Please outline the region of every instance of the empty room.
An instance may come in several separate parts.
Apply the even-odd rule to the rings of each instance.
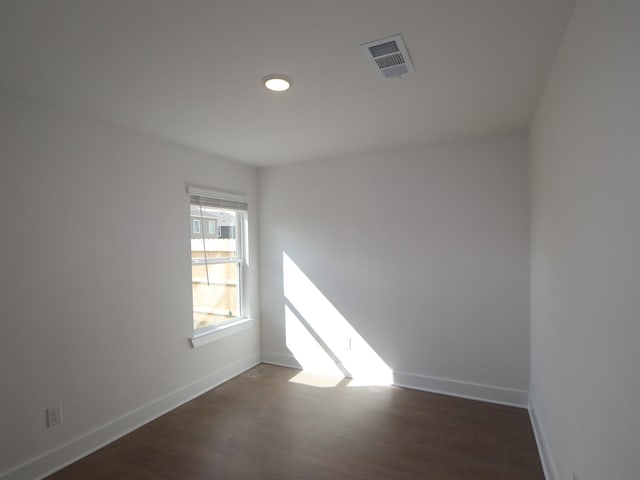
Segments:
[[[0,243],[0,480],[139,479],[189,480],[230,479],[624,480],[640,478],[640,213],[640,0],[0,0],[0,193],[2,220]]]

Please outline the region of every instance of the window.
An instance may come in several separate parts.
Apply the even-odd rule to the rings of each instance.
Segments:
[[[221,238],[235,238],[235,226],[231,225],[225,225],[218,228],[218,237]]]
[[[194,219],[192,222],[193,227],[192,228],[193,232],[191,233],[196,234],[200,234],[201,232],[201,221],[197,219]]]
[[[248,317],[246,291],[248,239],[247,232],[247,201],[245,197],[190,188],[190,215],[192,219],[193,229],[191,237],[191,253],[193,316],[193,328],[195,336],[212,332]],[[207,221],[207,234],[199,226]],[[196,222],[198,223],[198,235],[194,235]],[[220,235],[221,230],[227,234]]]

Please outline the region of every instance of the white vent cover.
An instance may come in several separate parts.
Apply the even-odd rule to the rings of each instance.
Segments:
[[[414,72],[414,68],[408,52],[400,34],[363,44],[361,46],[367,56],[376,68],[385,78],[400,77],[405,74]]]

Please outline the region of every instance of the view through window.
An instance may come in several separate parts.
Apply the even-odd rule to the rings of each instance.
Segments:
[[[190,207],[191,225],[191,250],[193,313],[193,331],[203,331],[243,317],[243,284],[246,246],[245,238],[246,224],[246,203],[228,202],[219,199],[192,194]],[[209,228],[200,228],[206,224]],[[233,206],[245,208],[229,208]]]

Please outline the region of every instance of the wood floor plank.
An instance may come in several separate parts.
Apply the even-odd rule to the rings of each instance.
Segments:
[[[346,480],[396,479],[401,480],[544,480],[543,474],[527,410],[394,387],[350,387],[346,380],[336,387],[322,388],[289,382],[300,371],[262,364],[191,401],[90,455],[50,476],[48,480],[93,479],[120,479],[209,480],[213,479]]]

